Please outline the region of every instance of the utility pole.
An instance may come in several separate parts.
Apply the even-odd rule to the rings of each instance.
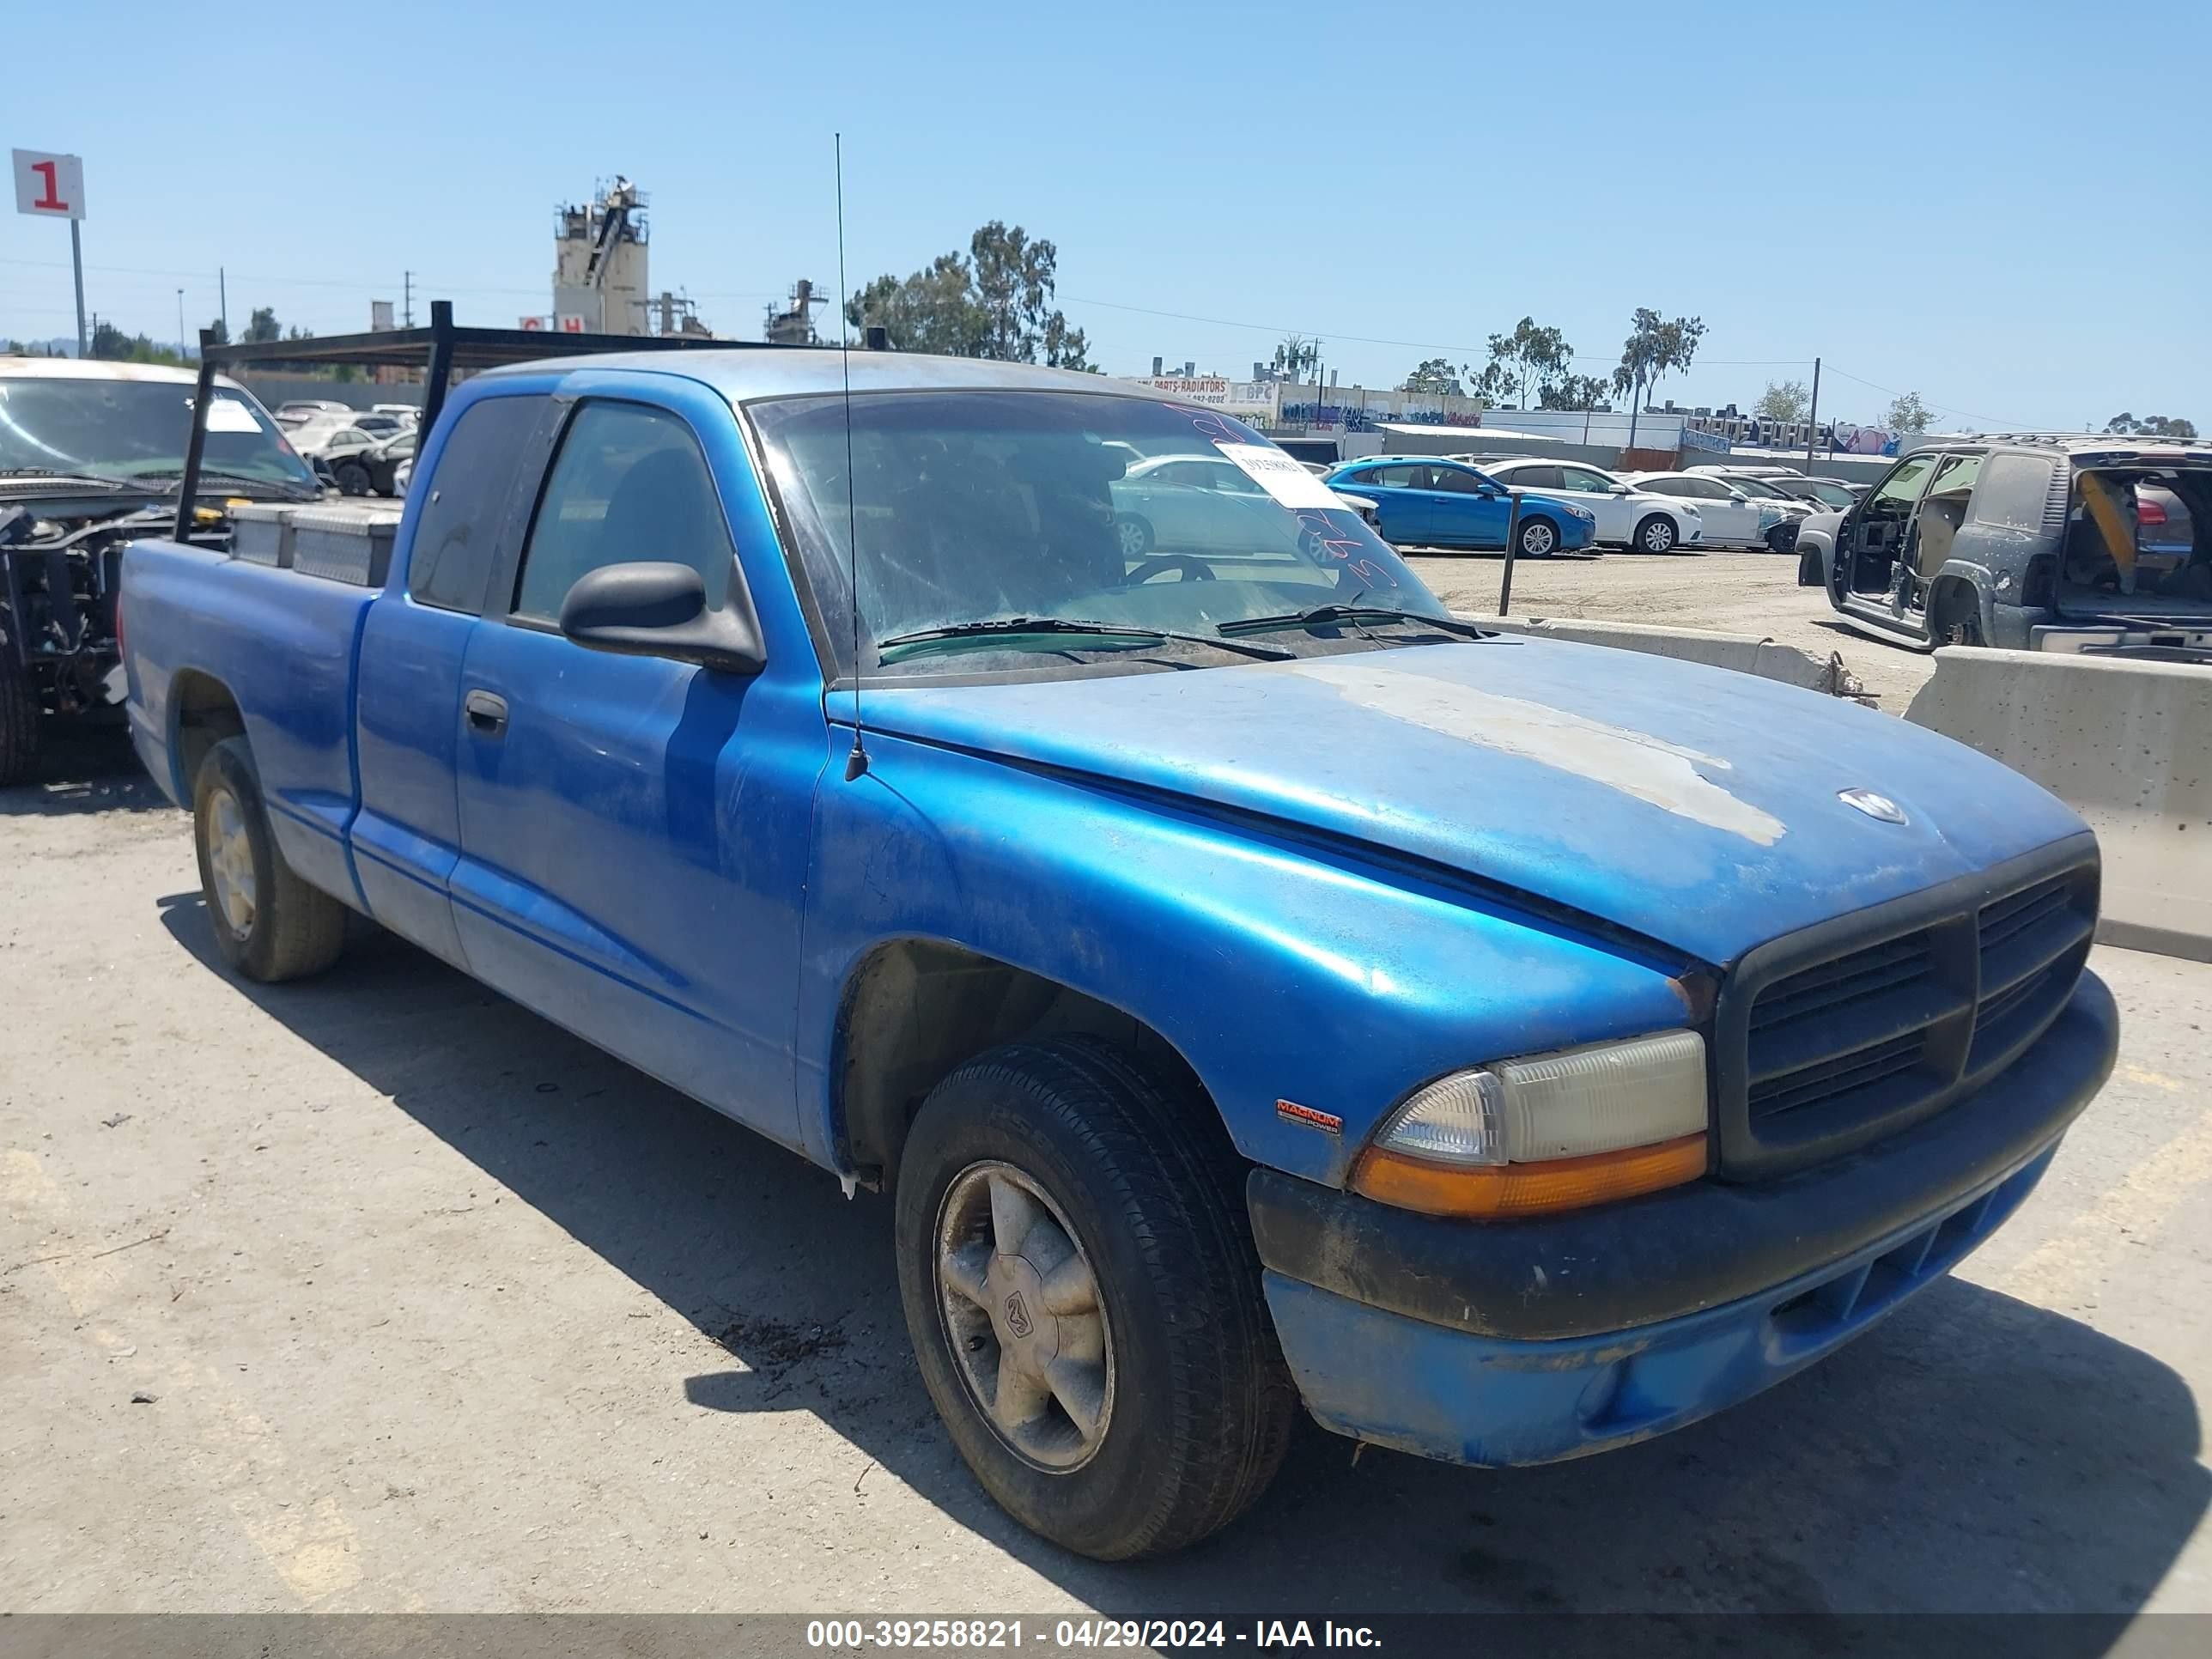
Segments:
[[[1808,468],[1814,465],[1814,452],[1817,438],[1817,416],[1821,360],[1817,355],[1814,362],[1808,417],[1807,461]]]
[[[412,307],[412,275],[410,270],[403,273],[403,326],[410,329],[414,326]]]
[[[184,289],[180,286],[176,289],[179,338],[179,363],[189,361],[189,343],[185,322],[184,302]]]
[[[227,306],[227,273],[223,268],[219,266],[218,275],[219,282],[219,314],[225,339],[229,339]]]
[[[81,247],[80,218],[73,217],[70,220],[73,270],[74,274],[78,341],[78,356],[81,361],[87,356],[88,351]]]

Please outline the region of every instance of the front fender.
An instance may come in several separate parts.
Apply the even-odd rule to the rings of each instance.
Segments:
[[[1383,1114],[1412,1087],[1445,1073],[1505,1056],[1683,1025],[1686,1003],[1668,978],[1693,964],[1632,941],[1601,942],[1593,926],[1543,915],[1455,876],[1184,799],[881,733],[870,734],[871,769],[854,782],[826,781],[817,804],[796,1049],[802,1139],[818,1162],[840,1167],[835,1093],[838,1018],[852,975],[884,943],[916,937],[952,943],[1068,986],[1145,1022],[1179,1051],[1210,1091],[1240,1152],[1257,1163],[1335,1186]],[[1342,1119],[1333,1133],[1277,1115],[1284,1098]]]

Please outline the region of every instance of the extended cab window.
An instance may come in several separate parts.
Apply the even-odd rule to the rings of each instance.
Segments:
[[[473,613],[481,611],[506,520],[507,503],[546,398],[532,395],[485,398],[462,412],[445,443],[416,530],[408,591],[416,602],[440,608]]]
[[[582,575],[605,566],[633,561],[685,563],[700,571],[710,607],[719,610],[727,600],[736,556],[706,460],[687,425],[671,414],[637,404],[593,401],[584,404],[571,422],[549,479],[524,557],[513,611],[519,616],[555,621],[569,590]]]

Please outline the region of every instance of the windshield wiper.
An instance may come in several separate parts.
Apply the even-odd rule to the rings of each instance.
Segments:
[[[1201,645],[1265,660],[1279,660],[1292,657],[1296,653],[1277,647],[1260,647],[1218,636],[1164,630],[1152,628],[1051,617],[1012,617],[967,622],[899,635],[877,641],[878,652],[940,641],[997,635],[1075,635],[1136,640],[1148,643],[1174,641]]]
[[[299,480],[283,480],[203,466],[198,479],[203,490],[216,483],[284,492],[296,492],[320,488]],[[137,476],[143,479],[160,480],[164,489],[173,491],[182,484],[182,470],[179,468],[152,469]]]
[[[125,487],[125,482],[109,477],[34,466],[26,467],[0,468],[0,479],[21,479],[30,478],[78,485],[97,486],[111,491],[120,490]]]
[[[1356,605],[1328,604],[1295,612],[1240,619],[1218,624],[1224,635],[1360,623],[1414,623],[1470,638],[1491,638],[1492,631],[1454,617],[1437,617],[1391,607]]]

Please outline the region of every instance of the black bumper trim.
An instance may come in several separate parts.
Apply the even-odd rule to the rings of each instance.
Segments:
[[[2088,972],[2045,1033],[1986,1087],[1930,1119],[1854,1153],[1769,1182],[1735,1185],[1709,1180],[1593,1210],[1514,1223],[1460,1222],[1416,1214],[1261,1167],[1249,1176],[1248,1197],[1260,1259],[1268,1269],[1352,1299],[1441,1326],[1515,1340],[1585,1337],[1657,1322],[1742,1298],[1842,1258],[1996,1183],[2054,1141],[2100,1089],[2114,1066],[2119,1022],[2110,991]]]

